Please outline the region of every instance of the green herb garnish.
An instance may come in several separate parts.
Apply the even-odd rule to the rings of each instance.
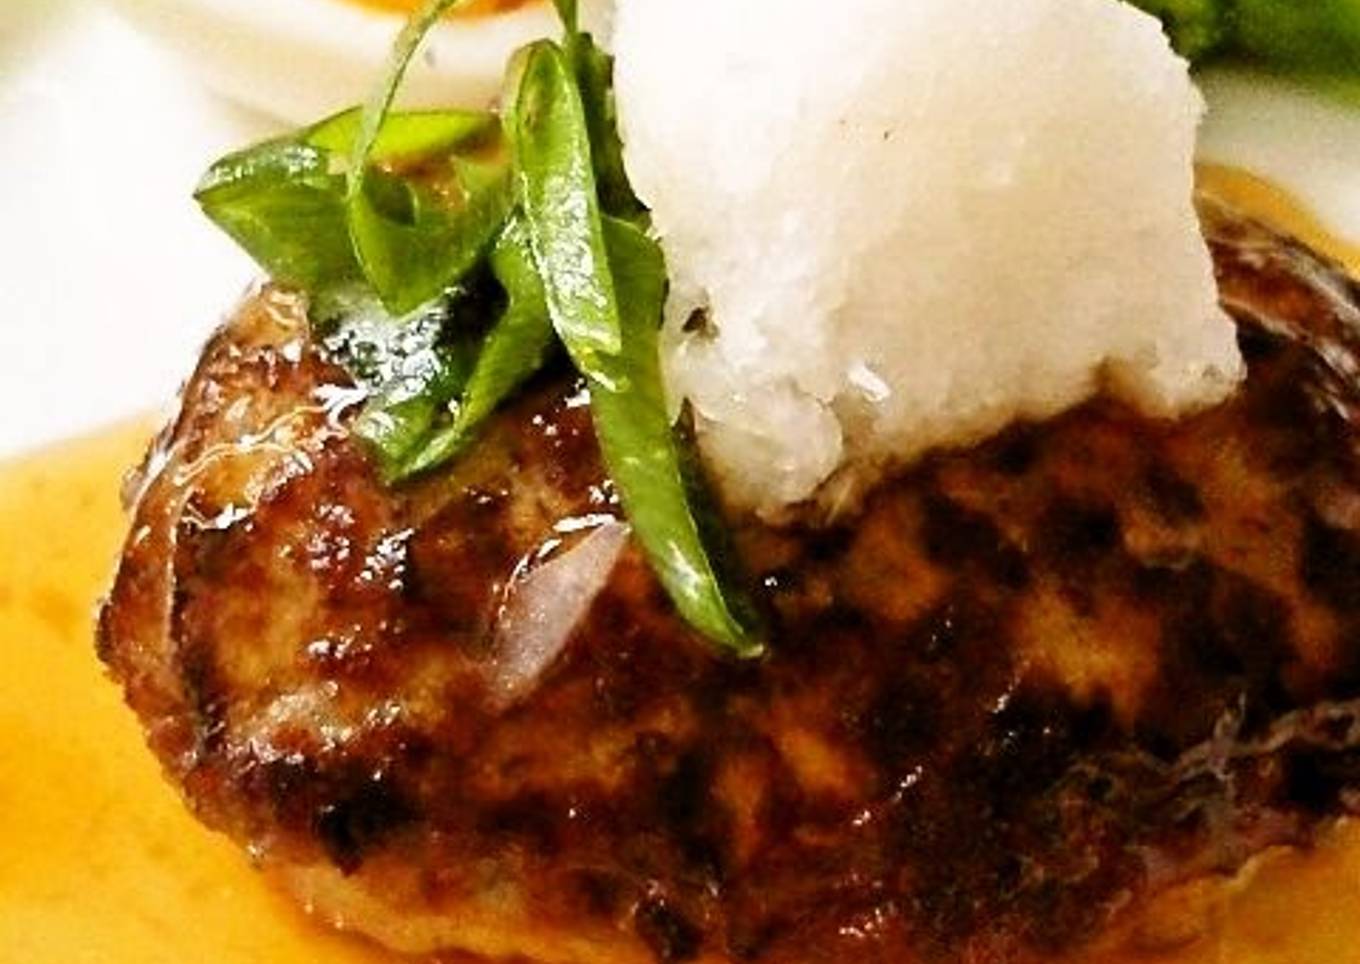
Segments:
[[[535,265],[522,218],[516,217],[507,227],[490,256],[491,269],[508,296],[508,306],[487,335],[457,402],[452,407],[453,423],[429,437],[419,449],[410,453],[393,475],[400,480],[430,471],[461,454],[475,438],[477,431],[502,403],[544,366],[557,342],[548,315],[543,287]]]
[[[659,353],[659,329],[666,292],[665,262],[659,245],[630,223],[610,218],[605,220],[605,237],[621,310],[623,346],[619,355],[605,357],[600,373],[588,376],[593,417],[604,457],[632,525],[653,567],[681,614],[697,629],[739,657],[759,657],[764,649],[735,615],[708,554],[690,501],[674,426],[666,408]]]
[[[607,215],[634,222],[644,227],[648,224],[648,212],[634,192],[625,172],[622,145],[618,130],[618,118],[613,86],[613,59],[596,45],[588,34],[578,36],[572,51],[573,61],[590,138],[591,152],[601,209]]]
[[[351,140],[345,199],[350,239],[365,275],[384,304],[395,314],[404,314],[435,298],[474,267],[493,241],[509,213],[511,196],[510,167],[497,142],[501,126],[488,114],[483,125],[468,132],[471,145],[483,161],[482,175],[471,182],[455,177],[427,185],[385,167],[380,149],[392,126],[392,107],[410,64],[425,36],[444,13],[463,5],[469,0],[434,0],[408,22],[395,43],[386,78],[363,110],[355,139]]]
[[[207,213],[279,281],[310,291],[328,355],[344,366],[368,395],[353,431],[368,442],[383,476],[392,484],[442,468],[463,454],[492,414],[563,348],[590,388],[592,415],[604,460],[638,540],[682,617],[726,652],[744,658],[764,652],[706,548],[699,474],[665,407],[658,338],[668,280],[661,248],[646,233],[648,214],[626,179],[613,99],[612,60],[578,27],[576,0],[553,0],[566,32],[561,44],[542,40],[518,52],[508,70],[502,117],[478,112],[397,112],[392,109],[408,66],[432,25],[466,0],[431,0],[397,39],[386,79],[368,106],[230,157],[213,167],[197,194]]]
[[[275,280],[312,291],[358,276],[358,267],[349,239],[343,198],[344,178],[335,172],[333,153],[319,144],[316,135],[329,121],[293,136],[274,140],[231,155],[214,164],[201,181],[194,196],[208,216],[258,262]]]
[[[352,108],[292,135],[275,139],[223,158],[208,171],[194,194],[207,215],[244,248],[275,279],[313,292],[360,278],[362,272],[351,240],[346,199],[349,151],[360,128],[361,112]],[[410,169],[438,160],[435,171],[459,162],[459,153],[499,135],[497,118],[489,113],[454,111],[392,113],[369,152],[373,164]],[[401,299],[400,311],[411,311],[429,298],[408,305]],[[508,190],[508,165],[502,164],[503,184]]]
[[[471,367],[471,352],[458,348],[435,348],[418,367],[413,367],[396,382],[371,397],[354,425],[354,432],[372,444],[379,457],[384,478],[395,482],[406,475],[406,466],[422,452],[443,410],[465,386]]]
[[[363,290],[347,292],[333,309],[337,316],[318,325],[327,331],[322,344],[328,356],[345,367],[369,396],[353,427],[355,434],[369,442],[384,477],[392,482],[401,477],[406,463],[418,453],[438,426],[446,406],[463,391],[471,374],[477,350],[474,339],[466,334],[448,337],[465,299],[456,294],[432,303],[412,315],[395,322],[373,295]]]
[[[530,243],[544,283],[549,315],[557,332],[578,367],[587,375],[599,370],[601,355],[616,355],[622,348],[619,311],[608,261],[586,116],[574,74],[565,51],[553,42],[541,41],[531,46],[512,74],[513,111],[509,114],[518,199],[525,213]]]

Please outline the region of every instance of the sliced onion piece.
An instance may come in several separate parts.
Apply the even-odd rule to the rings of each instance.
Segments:
[[[517,577],[509,587],[499,617],[489,674],[495,701],[507,707],[530,693],[561,654],[573,632],[605,586],[630,537],[631,527],[619,521],[610,521],[597,528],[562,555]]]

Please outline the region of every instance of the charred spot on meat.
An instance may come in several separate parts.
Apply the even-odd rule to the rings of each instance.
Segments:
[[[578,385],[564,375],[543,376],[499,416],[456,469],[398,489],[385,486],[349,426],[357,399],[310,335],[303,301],[279,289],[263,289],[213,340],[141,474],[132,533],[100,624],[99,648],[170,775],[205,822],[251,848],[263,866],[327,915],[405,951],[452,949],[548,962],[1036,960],[1094,937],[1129,903],[1204,874],[1229,873],[1269,845],[1307,845],[1323,825],[1360,805],[1360,290],[1336,267],[1209,204],[1203,211],[1225,305],[1237,321],[1251,376],[1233,401],[1183,421],[1154,421],[1102,398],[1047,423],[1020,425],[973,449],[937,452],[873,491],[860,514],[829,529],[731,519],[736,551],[769,621],[770,655],[753,665],[723,660],[679,619],[638,551],[597,549],[597,580],[571,575],[573,553],[618,515]],[[557,563],[564,586],[588,588],[581,617],[516,666],[507,691],[505,612],[535,573]]]

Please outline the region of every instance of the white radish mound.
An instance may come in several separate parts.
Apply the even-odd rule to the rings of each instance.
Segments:
[[[810,499],[835,512],[884,471],[936,446],[972,444],[1017,418],[1049,418],[1104,388],[1155,416],[1170,416],[1214,404],[1229,395],[1244,373],[1233,326],[1218,306],[1212,267],[1192,206],[1194,141],[1203,101],[1152,17],[1110,0],[618,0],[614,42],[627,168],[665,246],[673,283],[663,350],[670,393],[696,412],[703,452],[732,502],[772,516]]]

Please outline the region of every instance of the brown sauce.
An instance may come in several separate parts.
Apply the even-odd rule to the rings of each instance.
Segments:
[[[91,611],[106,585],[126,524],[118,499],[121,476],[138,459],[150,433],[150,422],[139,422],[0,465],[0,720],[0,855],[0,943],[6,957],[35,964],[180,962],[209,956],[219,962],[378,964],[399,958],[316,926],[270,888],[232,844],[199,826],[160,774],[133,716],[104,676],[91,648]],[[1198,881],[1165,895],[1074,961],[1270,964],[1320,964],[1351,960],[1360,941],[1360,825],[1340,824],[1308,855],[1281,849],[1258,857],[1233,879]],[[1360,250],[1337,242],[1276,189],[1235,172],[1204,171],[1204,182],[1360,270]]]

